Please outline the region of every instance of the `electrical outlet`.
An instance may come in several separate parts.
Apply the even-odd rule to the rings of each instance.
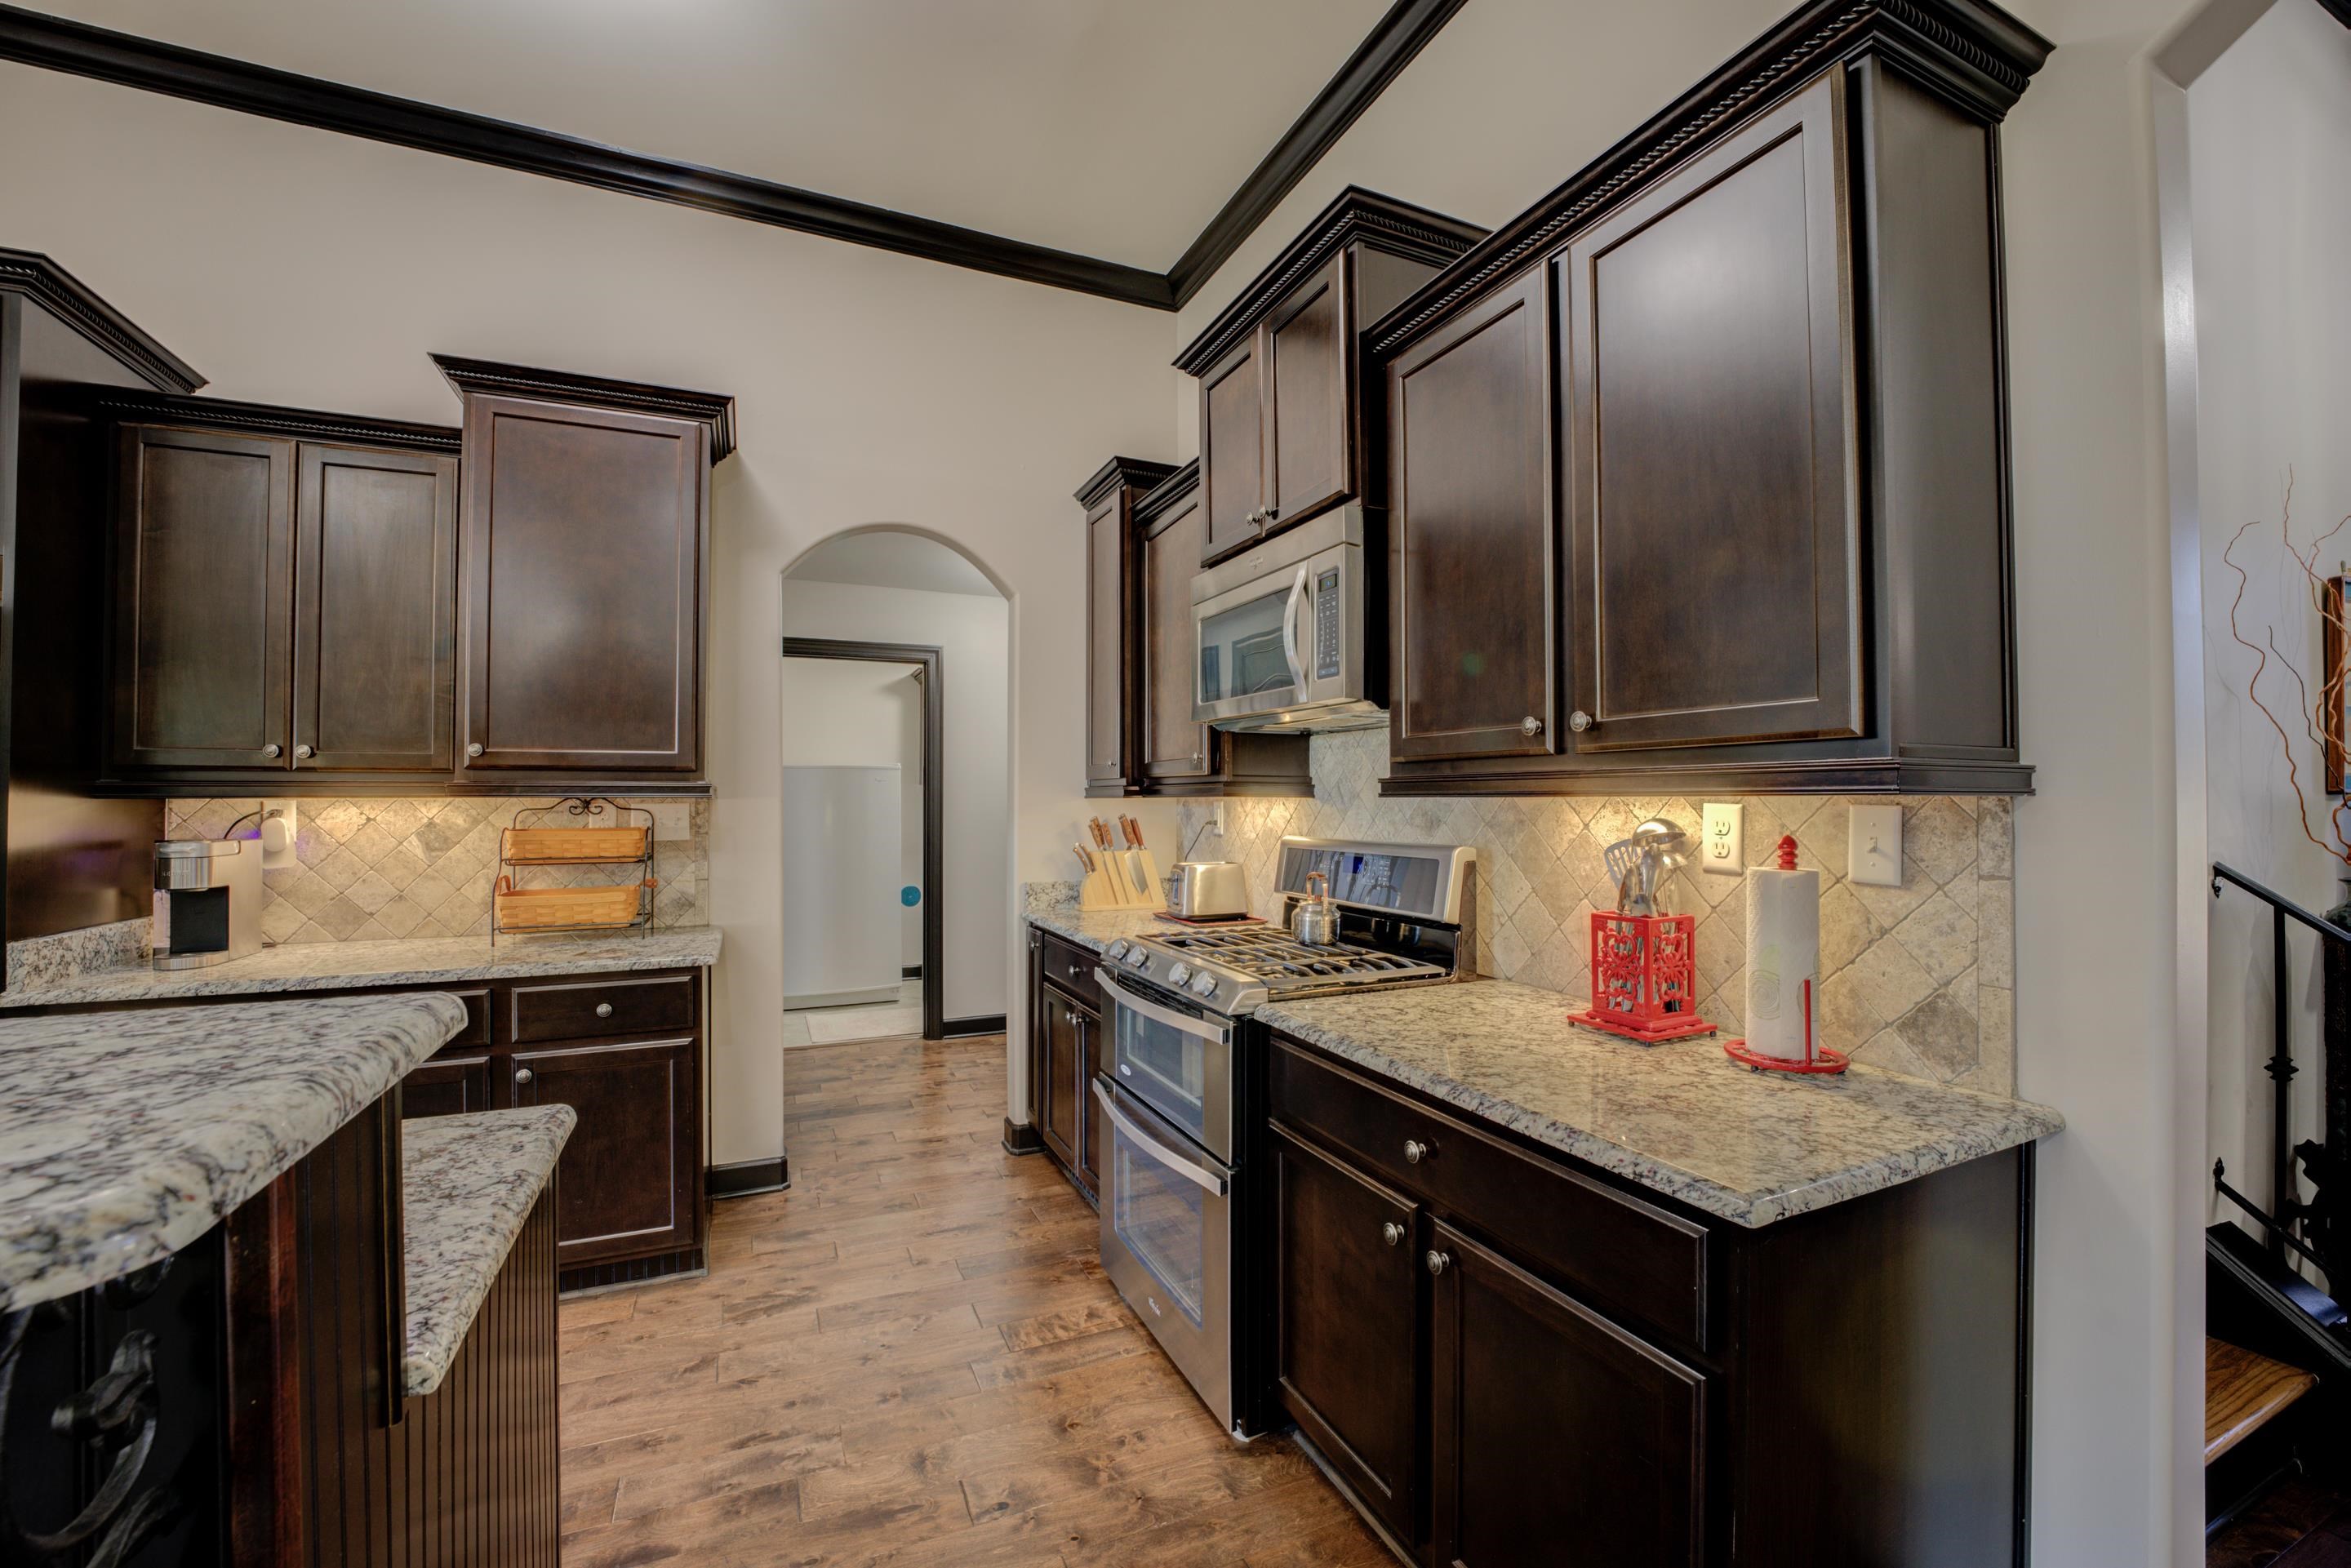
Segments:
[[[1226,835],[1226,802],[1220,799],[1212,802],[1212,812],[1211,826],[1213,831],[1221,839]]]
[[[1703,822],[1699,853],[1703,871],[1724,874],[1743,874],[1745,864],[1743,836],[1743,804],[1707,802],[1703,808]]]
[[[295,847],[298,831],[298,803],[291,800],[264,800],[261,814],[262,867],[264,871],[288,869],[298,864]]]
[[[1899,804],[1855,804],[1849,809],[1848,879],[1857,883],[1898,887],[1903,883],[1903,863],[1901,810]]]

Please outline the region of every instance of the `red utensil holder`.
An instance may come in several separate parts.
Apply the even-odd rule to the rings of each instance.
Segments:
[[[1695,915],[1630,915],[1613,911],[1592,914],[1590,930],[1591,1009],[1573,1016],[1577,1022],[1637,1040],[1655,1041],[1711,1032],[1715,1027],[1695,1012]]]

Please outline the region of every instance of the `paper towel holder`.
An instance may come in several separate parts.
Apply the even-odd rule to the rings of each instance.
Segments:
[[[1840,1074],[1851,1066],[1848,1055],[1819,1045],[1816,1034],[1813,981],[1809,978],[1800,983],[1799,995],[1802,1010],[1804,1054],[1800,1058],[1786,1059],[1768,1056],[1750,1050],[1744,1038],[1727,1040],[1723,1045],[1727,1056],[1756,1071],[1773,1071],[1810,1075]],[[1792,836],[1782,836],[1778,848],[1778,870],[1795,871],[1797,844]]]

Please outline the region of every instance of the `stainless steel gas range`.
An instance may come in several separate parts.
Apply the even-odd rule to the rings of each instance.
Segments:
[[[1103,1269],[1212,1410],[1238,1437],[1258,1430],[1259,1362],[1271,1349],[1253,1337],[1270,1314],[1264,1287],[1271,1267],[1269,1194],[1262,1193],[1266,1035],[1251,1016],[1268,999],[1340,995],[1371,988],[1447,983],[1458,971],[1475,852],[1471,849],[1284,838],[1277,863],[1275,923],[1182,927],[1110,944],[1097,970],[1112,1045],[1109,1069],[1092,1086],[1111,1132],[1101,1197]],[[1309,947],[1290,937],[1285,919],[1315,873],[1324,877],[1341,914],[1338,945]]]

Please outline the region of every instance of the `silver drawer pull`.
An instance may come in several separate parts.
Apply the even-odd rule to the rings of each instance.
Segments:
[[[1596,722],[1591,715],[1583,710],[1578,709],[1572,713],[1569,719],[1569,726],[1572,730],[1580,733],[1587,731],[1593,727]]]
[[[481,742],[471,742],[466,748],[466,757],[471,758],[480,758],[484,753],[485,747]]]
[[[1438,1250],[1431,1249],[1426,1254],[1425,1264],[1432,1276],[1441,1276],[1452,1263],[1448,1254]]]
[[[533,1071],[527,1067],[517,1069],[514,1077],[515,1083],[526,1085],[531,1082],[534,1077]]]
[[[275,743],[269,743],[263,747],[263,755],[269,758],[276,758],[281,755],[281,747]]]
[[[1531,737],[1541,734],[1544,727],[1541,719],[1531,715],[1522,718],[1520,727],[1522,734]]]
[[[611,1018],[613,1010],[612,1005],[607,1000],[597,1004],[594,1012],[595,1016],[600,1019]]]
[[[1434,1156],[1437,1151],[1433,1143],[1425,1143],[1407,1139],[1403,1150],[1407,1163],[1416,1165]]]
[[[312,747],[307,744],[298,744],[295,748],[294,754],[297,759],[308,759],[315,754]]]
[[[1395,1222],[1386,1222],[1383,1228],[1383,1233],[1385,1243],[1391,1247],[1395,1247],[1400,1244],[1405,1235],[1404,1227]]]

